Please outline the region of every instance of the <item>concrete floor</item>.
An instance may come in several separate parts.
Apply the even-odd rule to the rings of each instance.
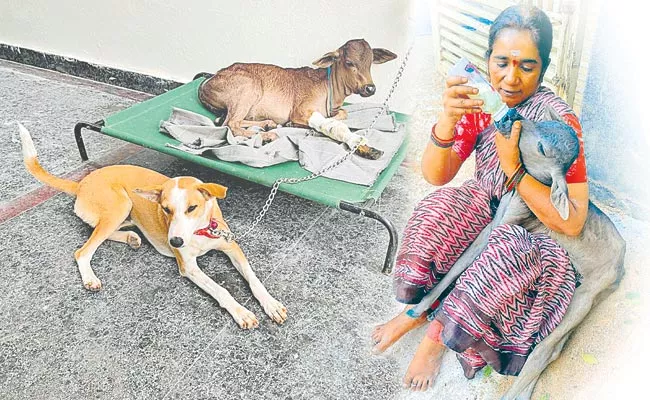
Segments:
[[[241,331],[226,312],[194,284],[178,275],[175,261],[159,254],[147,243],[137,251],[117,242],[105,242],[94,256],[94,270],[105,286],[98,294],[84,290],[72,254],[89,236],[90,229],[73,214],[73,198],[61,193],[50,197],[23,168],[15,121],[22,122],[32,133],[42,164],[52,173],[76,175],[82,168],[71,129],[78,120],[92,122],[143,99],[145,95],[0,60],[0,135],[4,140],[0,185],[0,217],[13,209],[28,208],[0,225],[0,399],[483,399],[499,398],[513,379],[483,372],[468,382],[451,352],[446,354],[436,386],[426,393],[407,393],[399,384],[424,330],[414,331],[382,356],[371,356],[369,334],[374,325],[392,317],[402,307],[392,299],[391,280],[380,273],[388,237],[380,223],[280,193],[255,235],[240,243],[255,271],[271,293],[289,309],[289,320],[280,327],[268,319],[224,254],[211,253],[199,259],[199,266],[260,318],[260,327],[253,331]],[[642,335],[647,332],[648,272],[644,265],[647,258],[647,223],[607,209],[628,242],[627,274],[619,290],[598,307],[572,337],[560,359],[547,368],[535,391],[534,399],[586,399],[617,398],[642,381],[642,361],[648,358]],[[228,197],[219,204],[234,231],[243,231],[267,198],[269,189],[100,135],[88,133],[85,138],[91,160],[145,166],[171,176],[190,175],[229,186]],[[411,89],[419,101],[411,123],[412,150],[375,208],[392,220],[400,233],[415,203],[433,188],[423,181],[417,165],[431,123],[440,108],[441,77],[432,70],[425,40],[414,51],[414,67],[422,77],[420,86]],[[452,185],[471,175],[472,165],[467,164]]]

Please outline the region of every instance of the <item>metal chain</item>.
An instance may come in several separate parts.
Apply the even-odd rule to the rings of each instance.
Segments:
[[[219,229],[208,228],[209,232],[214,236],[218,236],[222,237],[228,242],[229,242],[235,239],[235,234],[230,231]]]
[[[376,114],[373,120],[367,129],[369,130],[373,128],[378,119],[383,113],[384,111],[388,111],[388,104],[401,78],[406,65],[407,61],[412,50],[414,45],[412,43],[408,49],[405,55],[401,65],[397,73],[392,85],[386,98],[382,105],[382,109]]]
[[[357,144],[343,156],[332,163],[326,166],[317,172],[301,178],[280,178],[275,181],[271,189],[271,191],[262,209],[246,232],[240,236],[238,234],[236,239],[242,239],[251,233],[266,215],[279,189],[279,186],[284,183],[294,184],[312,180],[337,167],[348,159],[358,148],[361,144]],[[387,96],[383,103],[381,108],[372,121],[366,131],[372,129],[380,116],[388,111],[388,104],[401,78],[409,56],[413,47],[411,43],[406,53]],[[233,240],[235,235],[227,231],[229,239],[225,239],[228,241]],[[309,133],[314,132],[311,128]]]

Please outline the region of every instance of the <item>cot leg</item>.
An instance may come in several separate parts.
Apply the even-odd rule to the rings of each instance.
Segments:
[[[391,221],[379,214],[371,210],[360,207],[351,203],[341,202],[339,204],[340,209],[347,211],[373,219],[374,219],[380,222],[387,228],[389,235],[389,242],[382,273],[388,275],[392,272],[392,270],[397,249],[398,239],[398,233]]]
[[[104,120],[97,122],[93,124],[84,122],[80,122],[75,125],[74,129],[74,133],[79,152],[83,162],[88,160],[87,152],[83,141],[82,134],[82,130],[84,128],[93,130],[97,132],[101,132],[101,128],[104,124]]]

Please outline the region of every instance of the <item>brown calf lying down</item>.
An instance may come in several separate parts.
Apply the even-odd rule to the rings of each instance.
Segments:
[[[351,148],[362,145],[357,151],[360,155],[375,159],[382,155],[366,145],[363,137],[352,133],[339,120],[347,118],[347,114],[341,107],[346,97],[352,94],[358,94],[364,97],[372,96],[376,89],[370,73],[371,64],[381,64],[396,58],[396,54],[384,49],[372,49],[364,39],[355,39],[347,42],[337,50],[327,53],[312,63],[318,67],[284,68],[273,65],[236,63],[219,71],[200,85],[198,92],[200,102],[213,113],[225,117],[222,124],[230,127],[234,135],[250,137],[257,132],[244,129],[253,126],[261,126],[268,130],[281,125],[286,126],[311,127],[332,138],[345,143]],[[262,133],[264,141],[274,140],[278,135],[272,131]]]

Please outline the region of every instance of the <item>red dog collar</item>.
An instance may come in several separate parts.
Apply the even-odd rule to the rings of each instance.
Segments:
[[[221,237],[213,234],[213,231],[217,229],[218,225],[217,219],[211,218],[208,226],[204,228],[198,230],[194,232],[195,235],[199,235],[208,237],[214,239]]]

